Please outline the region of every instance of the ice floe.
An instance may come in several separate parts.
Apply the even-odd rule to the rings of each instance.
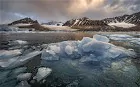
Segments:
[[[38,70],[38,71],[35,78],[36,78],[38,82],[44,79],[49,75],[51,74],[52,70],[52,69],[44,67],[40,67]]]
[[[11,41],[9,45],[25,45],[29,43],[27,41],[19,40],[14,40],[16,41]]]
[[[29,61],[33,58],[41,53],[40,51],[36,51],[29,53],[23,56],[14,57],[9,59],[0,59],[0,67],[3,68],[13,68],[23,65]]]
[[[114,45],[110,43],[109,42],[108,44],[109,40],[107,37],[98,35],[96,35],[92,37],[94,38],[85,37],[80,41],[66,41],[54,44],[50,44],[46,49],[45,48],[42,54],[42,59],[49,60],[48,57],[52,59],[50,60],[56,60],[54,59],[58,58],[56,59],[61,58],[79,59],[79,62],[86,63],[89,61],[95,63],[99,63],[100,61],[101,65],[98,65],[104,67],[104,65],[110,66],[112,62],[117,61],[118,59],[118,62],[121,58],[134,57],[135,57],[135,55],[134,51],[128,50],[122,47],[119,47]],[[58,52],[54,52],[56,51],[49,49],[53,46],[55,46],[61,50]]]
[[[22,81],[29,80],[31,77],[32,73],[22,73],[17,76],[17,80]]]
[[[117,41],[127,41],[131,43],[133,43],[139,45],[140,45],[140,38],[137,38],[133,36],[125,34],[113,34],[109,35],[105,35],[109,37],[109,39]]]
[[[126,34],[111,34],[113,35],[109,35],[109,38],[112,40],[132,40],[130,39],[134,37]]]
[[[110,40],[105,36],[99,35],[95,35],[92,37],[99,41],[105,42],[109,42]]]
[[[11,58],[19,55],[22,54],[20,49],[16,49],[18,50],[0,50],[0,59],[3,58]]]

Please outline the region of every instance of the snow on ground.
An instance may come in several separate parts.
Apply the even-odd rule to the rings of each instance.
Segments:
[[[52,69],[44,67],[40,67],[38,70],[38,71],[35,78],[36,78],[38,82],[42,80],[47,77],[47,76],[51,74],[52,70]]]
[[[20,23],[18,24],[12,25],[17,27],[24,26],[29,26],[33,24],[31,24]]]
[[[79,22],[79,20],[77,18],[75,22],[72,26],[73,26]]]
[[[52,30],[61,31],[77,31],[77,29],[73,29],[67,26],[62,26],[50,25],[43,25],[41,26],[46,27]]]
[[[137,25],[134,24],[122,22],[118,22],[116,23],[111,23],[107,24],[110,26],[114,26],[118,27],[127,28],[135,27]]]
[[[62,58],[77,59],[78,57],[79,61],[80,62],[85,63],[89,62],[90,59],[90,62],[94,62],[93,64],[98,62],[102,62],[99,66],[101,67],[102,65],[102,68],[106,68],[105,65],[110,66],[111,64],[114,60],[118,60],[122,58],[133,57],[135,57],[135,53],[134,52],[121,47],[118,47],[110,43],[109,42],[108,44],[109,40],[107,37],[98,35],[94,35],[96,36],[93,36],[93,38],[85,37],[80,41],[66,41],[54,44],[50,44],[47,49],[44,50],[42,54],[42,59],[49,60],[48,57],[52,59],[50,60],[56,60],[56,58],[58,59]],[[54,46],[54,45],[58,47],[59,48],[60,48],[59,54],[57,51],[57,53],[53,50],[49,48],[52,46]]]

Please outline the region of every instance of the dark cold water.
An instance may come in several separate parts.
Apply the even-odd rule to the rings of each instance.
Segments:
[[[140,85],[140,56],[140,33],[138,32],[120,32],[116,33],[108,32],[37,32],[35,33],[0,33],[0,49],[3,50],[20,49],[24,49],[22,56],[34,50],[40,50],[40,51],[44,49],[44,46],[40,46],[43,44],[47,44],[60,42],[65,41],[72,41],[76,40],[76,41],[80,40],[84,37],[92,37],[96,34],[100,34],[109,37],[109,35],[114,34],[119,34],[123,35],[126,34],[132,36],[133,36],[133,40],[129,40],[129,41],[124,38],[120,40],[113,39],[109,42],[115,45],[123,47],[127,49],[132,49],[136,52],[137,56],[134,58],[130,58],[120,59],[119,62],[114,62],[112,66],[110,68],[110,66],[105,70],[102,69],[102,67],[95,67],[99,65],[96,61],[97,64],[91,64],[94,62],[90,62],[85,65],[79,65],[77,62],[78,59],[61,58],[60,60],[52,61],[41,60],[41,55],[36,56],[31,60],[25,64],[18,67],[16,67],[8,69],[0,69],[0,87],[16,87],[20,82],[21,81],[17,81],[16,76],[18,75],[15,75],[11,76],[13,71],[16,69],[23,67],[27,67],[27,69],[22,72],[27,72],[32,73],[34,77],[37,71],[37,68],[43,66],[48,67],[52,69],[52,73],[46,78],[42,82],[38,82],[36,81],[33,83],[31,82],[32,78],[27,81],[30,86],[25,85],[21,87],[74,87],[139,87]],[[10,42],[15,40],[21,40],[26,41],[28,42],[28,46],[14,46],[9,45]]]

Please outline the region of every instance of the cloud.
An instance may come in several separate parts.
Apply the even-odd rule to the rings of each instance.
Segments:
[[[10,19],[11,22],[12,18],[14,20],[16,20],[23,17],[24,16],[33,17],[31,18],[36,19],[42,21],[56,20],[57,21],[65,21],[69,19],[86,16],[87,17],[94,19],[101,19],[107,17],[111,17],[119,15],[131,13],[135,12],[140,11],[140,0],[0,0],[0,18],[1,16],[0,22],[7,21]]]
[[[71,14],[78,15],[84,13],[91,9],[94,10],[95,10],[103,4],[105,0],[73,0],[73,1],[70,5],[68,9],[68,13],[73,13]]]

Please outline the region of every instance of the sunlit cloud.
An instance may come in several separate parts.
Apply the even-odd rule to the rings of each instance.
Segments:
[[[99,8],[102,4],[103,6],[103,4],[105,0],[73,0],[73,1],[70,5],[68,9],[68,13],[72,14],[77,15],[81,14],[91,9],[94,10],[96,10],[98,6]]]

